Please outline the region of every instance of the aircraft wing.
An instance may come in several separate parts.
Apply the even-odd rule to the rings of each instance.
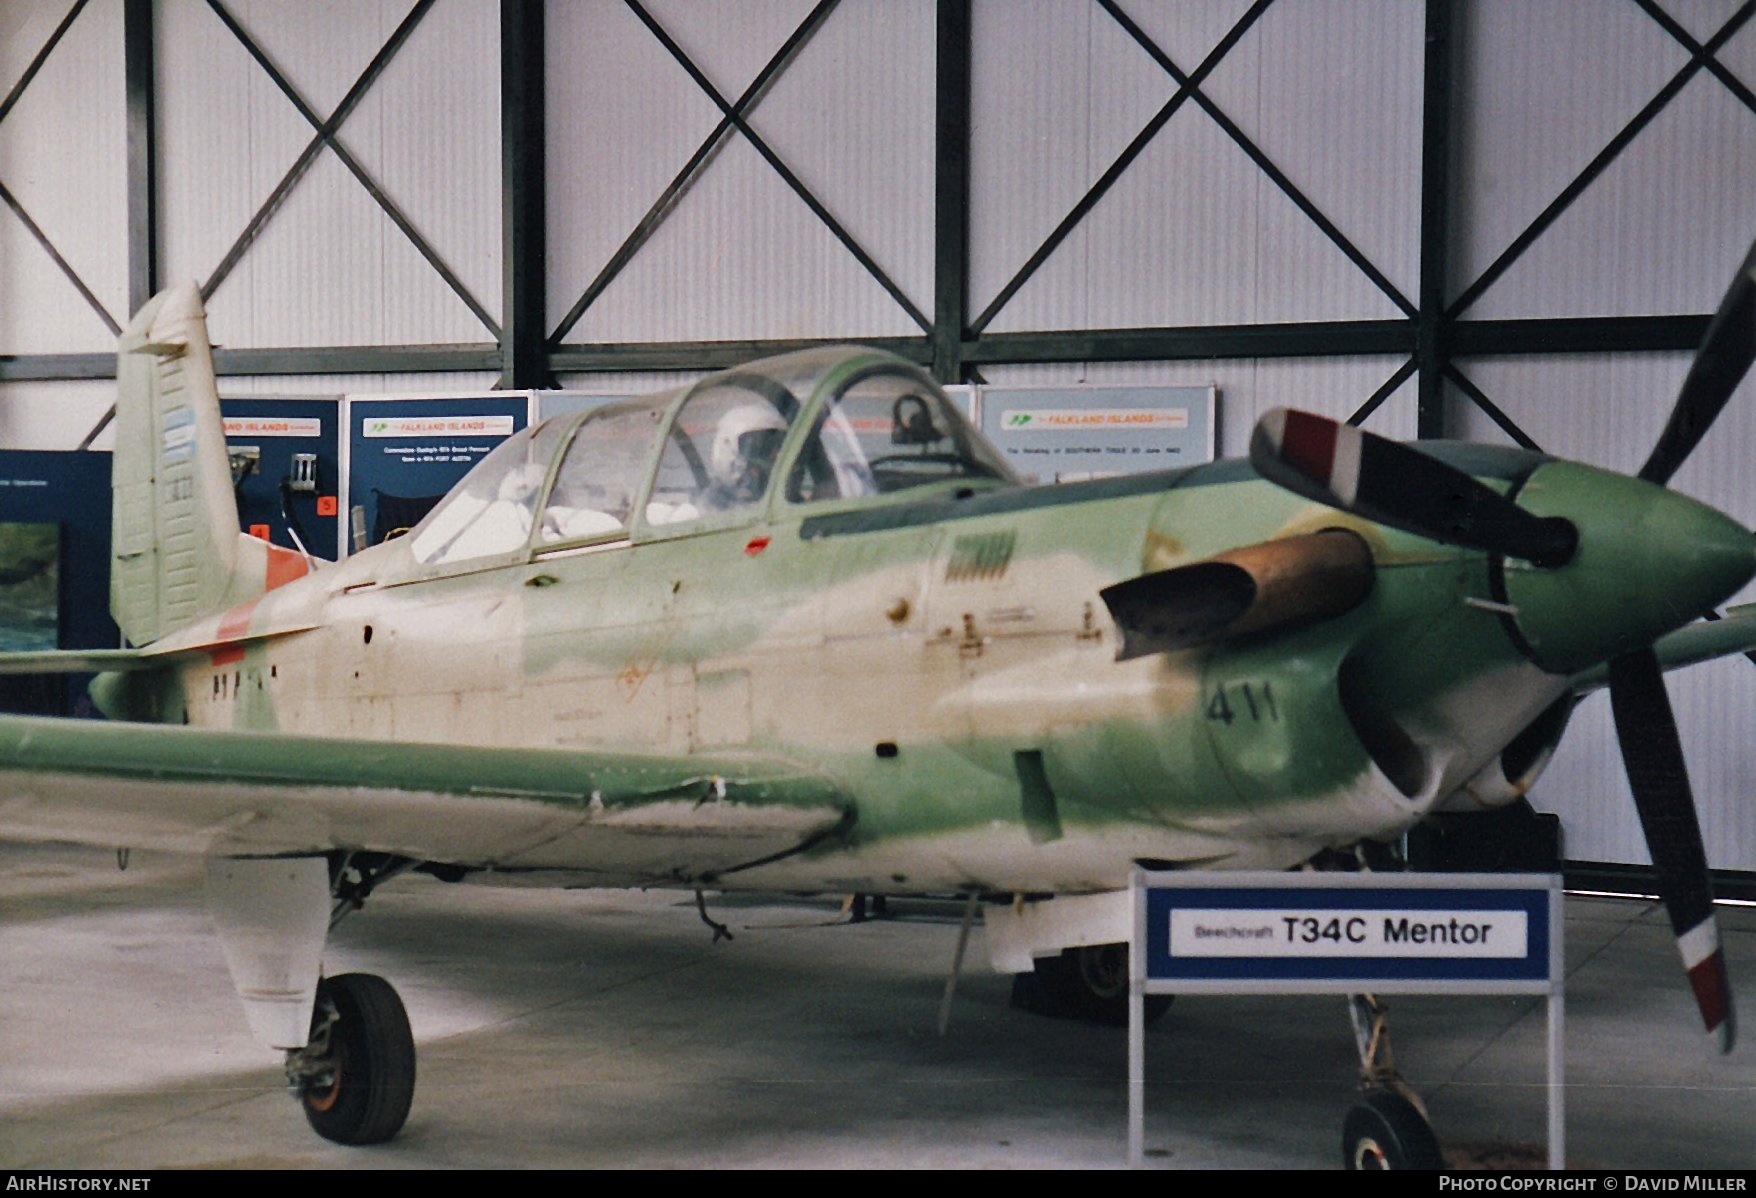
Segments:
[[[851,825],[853,805],[837,783],[788,761],[747,754],[670,758],[584,752],[419,745],[143,724],[0,716],[0,837],[235,856],[304,855],[352,848],[483,869],[579,871],[602,876],[605,885],[704,880],[811,845]]]
[[[80,674],[150,669],[162,666],[165,659],[151,657],[135,649],[89,650],[57,650],[10,652],[0,653],[0,675]]]
[[[1730,607],[1725,616],[1716,620],[1702,620],[1661,637],[1653,646],[1662,669],[1667,671],[1735,653],[1748,653],[1756,649],[1756,603]],[[1574,692],[1581,696],[1608,685],[1609,669],[1606,663],[1576,676],[1573,681]]]

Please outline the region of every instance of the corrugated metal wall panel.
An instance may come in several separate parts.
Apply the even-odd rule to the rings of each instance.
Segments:
[[[1470,316],[1635,315],[1713,310],[1756,229],[1756,116],[1714,78],[1697,77],[1488,291]]]
[[[155,9],[157,51],[156,72],[159,136],[158,186],[160,271],[165,283],[207,279],[310,138],[311,131],[202,0],[160,0]],[[248,256],[209,302],[209,332],[217,341],[241,346],[274,344],[263,338],[254,305],[254,265]]]
[[[210,326],[216,339],[235,346],[412,343],[491,340],[491,334],[423,259],[335,154],[324,149],[209,301]],[[342,127],[339,138],[493,315],[499,307],[498,9],[488,0],[451,0],[426,17]],[[161,103],[161,247],[167,279],[208,277],[314,135],[312,127],[207,6],[195,0],[162,0],[159,11],[159,87]],[[239,23],[318,116],[327,119],[410,9],[402,0],[333,3],[322,9],[257,0],[231,8]]]
[[[1702,71],[1466,313],[1475,319],[1570,315],[1635,315],[1711,309],[1756,228],[1756,117],[1723,84]],[[1689,61],[1683,47],[1635,5],[1516,5],[1473,3],[1460,8],[1457,228],[1453,265],[1454,294],[1473,281]],[[1749,83],[1756,78],[1756,29],[1744,27],[1727,46],[1723,59]],[[1703,37],[1717,30],[1736,5],[1672,7]]]
[[[493,321],[502,319],[502,271],[499,10],[497,0],[444,0],[431,11],[373,89],[378,103],[364,108],[344,126],[340,139]],[[419,254],[401,230],[386,227],[380,301],[387,343],[488,342],[494,335]]]
[[[752,125],[827,210],[924,315],[933,311],[936,63],[934,0],[881,0],[877,3],[842,4],[792,68],[779,77],[766,104],[753,116]],[[857,293],[861,307],[826,312],[826,335],[923,331],[902,313],[893,299],[866,286]]]
[[[8,449],[69,450],[77,448],[81,439],[102,418],[115,399],[115,384],[109,380],[44,382],[26,381],[0,382],[0,445]],[[105,431],[93,446],[104,451],[113,446],[113,427]]]
[[[114,321],[126,323],[127,301],[125,107],[120,5],[90,4],[80,13],[0,125],[0,180]],[[0,352],[11,354],[91,351],[113,345],[111,331],[9,206],[0,207]],[[0,3],[0,99],[8,95],[71,8],[67,2]],[[94,86],[95,80],[115,80],[115,86]]]
[[[1263,152],[1408,299],[1418,293],[1424,25],[1423,6],[1402,0],[1306,0],[1296,4],[1278,3],[1263,18],[1252,40],[1257,48],[1253,69],[1232,70],[1229,61],[1216,71],[1207,92]],[[1354,310],[1324,296],[1325,275],[1357,268],[1336,263],[1313,247],[1299,254],[1264,255],[1258,279],[1266,297],[1281,293],[1294,300],[1296,315],[1265,314],[1264,320],[1318,319],[1388,312],[1374,288],[1371,301]],[[1264,205],[1263,221],[1294,222],[1304,244],[1310,220],[1288,204]]]
[[[567,313],[717,123],[718,111],[620,0],[571,0],[545,7],[546,54],[548,311],[551,329]]]
[[[334,395],[369,393],[384,394],[446,394],[492,389],[498,385],[499,375],[485,372],[424,372],[420,373],[295,375],[283,376],[225,376],[220,381],[220,391],[224,397]]]
[[[993,322],[994,331],[1388,317],[1399,310],[1248,158],[1207,113],[1187,102]],[[1203,90],[1383,270],[1412,290],[1418,267],[1421,19],[1413,5],[1274,5],[1225,57]],[[1049,4],[1019,21],[1017,4],[992,2],[975,7],[972,300],[982,310],[1175,91],[1173,79],[1107,13],[1080,5]],[[1136,5],[1128,12],[1183,71],[1191,73],[1247,6]]]
[[[704,376],[705,372],[660,371],[656,372],[607,372],[576,372],[557,376],[558,387],[563,390],[635,396],[654,394],[691,383]]]
[[[652,341],[762,337],[889,336],[921,331],[742,135],[733,135],[713,158],[657,231],[567,337],[567,341]],[[828,20],[752,113],[752,126],[853,236],[877,235],[866,253],[896,272],[905,293],[927,289],[931,275],[932,15],[926,4],[911,4],[876,12],[873,5],[846,5]],[[617,126],[576,119],[580,91],[561,86],[568,107],[550,106],[551,199],[578,185],[588,198],[607,189],[580,174],[605,151],[571,144],[588,138],[620,149],[651,144],[650,128],[669,128],[680,104],[699,133],[660,141],[677,158],[668,170],[649,172],[640,191],[625,188],[606,205],[621,216],[609,235],[571,233],[579,203],[552,215],[567,282],[549,293],[557,317],[566,311],[719,118],[668,56],[652,105],[620,104]],[[659,6],[654,16],[729,101],[736,98],[808,11],[808,5],[749,7]],[[630,32],[599,11],[610,41],[658,42],[642,29]],[[559,33],[587,40],[588,53],[597,53],[589,23],[575,23]],[[881,133],[886,153],[860,153],[860,138]]]
[[[1083,196],[1110,160],[1093,166],[1089,46],[1094,21],[1104,19],[1091,5],[1045,0],[972,3],[969,294],[972,313],[982,311]],[[1161,73],[1138,50],[1133,56],[1117,56],[1109,72],[1109,109],[1102,129],[1140,127],[1169,93],[1153,76]],[[1084,234],[1074,231],[1075,244],[1061,246],[1060,256],[1077,263],[1084,253]],[[1083,287],[1064,298],[1082,325],[1085,320]],[[1108,154],[1113,159],[1130,134]]]

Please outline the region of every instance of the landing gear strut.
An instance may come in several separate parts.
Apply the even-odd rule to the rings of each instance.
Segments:
[[[415,1047],[403,1003],[389,983],[374,974],[346,974],[320,980],[308,1046],[287,1053],[287,1077],[314,1131],[328,1140],[353,1146],[388,1141],[401,1129],[410,1109],[415,1081]]]
[[[1352,1171],[1409,1170],[1437,1170],[1444,1167],[1443,1155],[1420,1098],[1397,1073],[1389,1041],[1387,1010],[1372,995],[1351,995],[1348,1003],[1359,1056],[1364,1097],[1346,1115],[1342,1139],[1343,1168]]]

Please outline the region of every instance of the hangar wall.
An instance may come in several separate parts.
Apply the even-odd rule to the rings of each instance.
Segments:
[[[543,5],[543,306],[555,381],[592,390],[643,389],[686,377],[701,346],[823,338],[877,340],[920,355],[949,318],[965,376],[992,382],[1215,383],[1222,393],[1221,452],[1239,453],[1260,410],[1288,403],[1364,420],[1377,431],[1513,439],[1626,470],[1650,446],[1689,360],[1674,333],[1634,322],[1710,312],[1756,228],[1756,34],[1739,0],[1428,0],[969,0],[967,225],[961,296],[944,292],[942,15],[962,0],[774,0],[726,5],[687,0],[569,0]],[[234,395],[477,388],[497,377],[507,269],[500,0],[355,0],[289,5],[267,0],[8,0],[0,15],[0,444],[38,448],[76,446],[109,405],[100,359],[129,308],[131,174],[125,12],[150,15],[155,276],[208,282],[214,337],[229,349],[265,354],[223,384]],[[1756,869],[1755,756],[1741,734],[1756,677],[1733,661],[1671,679],[1715,866]],[[1602,698],[1589,700],[1535,799],[1566,817],[1571,857],[1644,861]],[[1747,383],[1676,485],[1756,524],[1745,460],[1753,400]],[[1451,74],[1442,173],[1432,174],[1425,47],[1435,13],[1447,18]],[[1286,325],[1335,328],[1336,342],[1313,349]],[[1190,332],[1226,332],[1225,347],[1203,352]],[[312,140],[340,108],[333,146]]]

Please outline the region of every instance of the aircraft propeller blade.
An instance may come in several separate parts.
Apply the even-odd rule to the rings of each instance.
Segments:
[[[1464,472],[1407,446],[1314,414],[1281,408],[1263,415],[1251,437],[1250,463],[1262,477],[1297,494],[1377,522],[1446,543],[1521,558],[1541,567],[1558,567],[1570,561],[1577,547],[1577,529],[1565,518],[1536,516]]]
[[[1656,654],[1648,647],[1619,657],[1610,663],[1610,690],[1613,713],[1628,779],[1659,882],[1659,887],[1705,1027],[1723,1053],[1731,1051],[1735,1038],[1735,1018],[1725,958],[1719,940],[1704,845],[1674,719]]]
[[[1661,484],[1666,483],[1689,456],[1723,408],[1756,357],[1756,245],[1752,246],[1712,320],[1702,345],[1693,362],[1665,428],[1638,477]]]

